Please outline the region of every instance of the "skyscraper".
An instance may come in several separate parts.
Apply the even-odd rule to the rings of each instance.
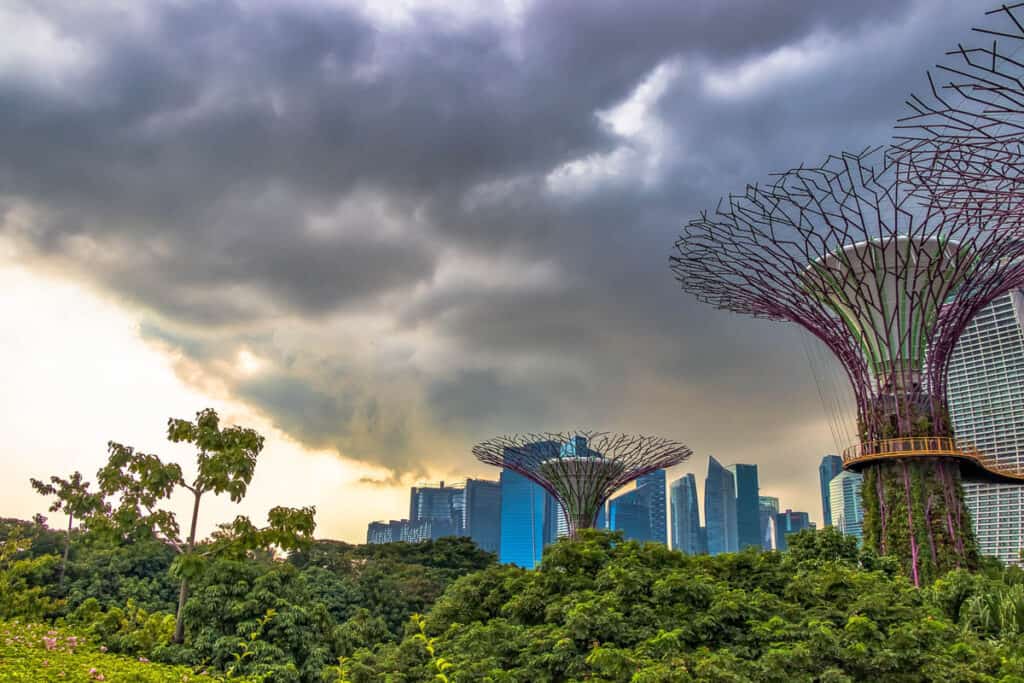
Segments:
[[[622,531],[626,539],[644,542],[652,540],[651,517],[651,512],[640,489],[635,489],[610,500],[608,505],[609,513],[609,524],[611,529]]]
[[[776,517],[779,512],[779,500],[777,497],[759,496],[759,514],[761,545],[763,550],[769,550],[773,549],[774,545],[776,522]]]
[[[527,569],[532,569],[541,559],[544,546],[545,514],[548,503],[549,494],[539,486],[522,475],[510,470],[502,470],[500,477],[501,499],[499,561],[503,563],[511,563]]]
[[[668,541],[666,523],[667,514],[666,505],[666,472],[662,469],[657,469],[636,479],[636,490],[641,501],[648,509],[650,520],[650,540],[667,545]]]
[[[831,514],[831,508],[829,484],[833,478],[839,474],[842,470],[842,460],[838,455],[830,454],[824,456],[819,465],[819,477],[823,515],[823,522],[824,526],[832,526],[833,522]]]
[[[758,470],[756,465],[744,464],[735,464],[728,467],[729,472],[733,475],[736,489],[736,509],[737,543],[739,549],[754,546],[761,547]]]
[[[962,333],[952,355],[948,373],[948,401],[954,432],[961,445],[972,445],[1002,465],[1020,468],[1024,461],[1024,335],[1021,327],[1024,320],[1024,295],[1018,290],[995,300],[979,312]],[[1019,563],[1024,544],[1024,488],[1012,485],[964,483],[966,505],[970,511],[981,554],[997,557],[1004,562]]]
[[[702,538],[699,509],[695,477],[691,472],[672,482],[670,489],[670,508],[672,548],[687,554],[700,554],[706,552],[702,542]]]
[[[425,531],[421,535],[428,539],[434,539],[446,536],[463,535],[462,528],[465,504],[464,489],[460,486],[445,486],[444,480],[436,487],[428,485],[412,487],[410,493],[410,508],[409,525],[411,529],[421,526],[425,529],[429,527],[429,532]]]
[[[738,548],[735,483],[733,475],[712,456],[709,459],[707,476],[705,481],[704,494],[705,521],[708,553],[713,555],[725,552],[735,552]]]
[[[792,533],[813,527],[812,523],[811,525],[808,512],[793,511],[789,509],[776,515],[776,549],[781,551],[789,548],[785,537]]]
[[[863,511],[861,496],[862,475],[851,471],[843,471],[832,479],[829,485],[830,489],[831,516],[833,525],[846,535],[855,536],[859,541],[862,537]]]
[[[565,520],[555,498],[540,486],[524,476],[504,468],[500,476],[501,494],[501,539],[499,549],[499,562],[512,563],[527,569],[533,568],[540,561],[544,547],[557,539],[559,520]],[[552,440],[527,444],[528,449],[544,454],[557,454],[562,445]],[[510,461],[516,457],[522,457],[519,452],[510,450],[505,456]]]
[[[464,531],[480,548],[489,552],[497,553],[500,549],[501,513],[501,486],[499,482],[475,479],[467,479],[465,487],[465,504],[463,524]]]

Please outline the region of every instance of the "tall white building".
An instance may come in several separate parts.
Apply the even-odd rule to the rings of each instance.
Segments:
[[[842,471],[829,481],[829,499],[832,524],[845,535],[855,536],[858,540],[862,539],[863,521],[863,509],[861,497],[861,487],[863,479],[860,474],[850,471]]]
[[[979,312],[964,331],[952,355],[948,377],[948,390],[950,413],[956,436],[960,443],[974,446],[1003,465],[1009,465],[1020,471],[1024,457],[1024,334],[1022,328],[1024,297],[1019,290],[997,299]],[[999,484],[965,484],[966,503],[970,510],[981,553],[1009,562],[1020,563],[1024,540],[1024,487]]]

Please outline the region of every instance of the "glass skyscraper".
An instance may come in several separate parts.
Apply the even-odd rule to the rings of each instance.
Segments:
[[[776,549],[781,551],[789,548],[785,537],[792,533],[814,527],[811,523],[807,512],[793,511],[788,509],[776,516]]]
[[[779,512],[779,500],[777,497],[759,496],[759,515],[761,542],[762,549],[767,550],[773,549],[776,523],[776,517]]]
[[[473,479],[467,479],[465,487],[465,502],[463,526],[464,532],[484,551],[499,553],[501,530],[501,482]]]
[[[703,542],[695,476],[691,472],[672,482],[670,489],[670,512],[672,545],[673,549],[689,554],[701,554],[706,552]]]
[[[830,500],[830,490],[829,485],[832,479],[842,471],[842,460],[838,455],[830,454],[824,456],[819,465],[819,479],[823,512],[823,523],[825,527],[832,526],[833,522],[831,511],[832,507]]]
[[[831,517],[833,525],[844,534],[856,537],[859,541],[862,537],[863,511],[861,496],[862,475],[851,471],[843,471],[832,479],[829,484],[830,490]]]
[[[707,550],[711,555],[738,550],[736,496],[734,476],[712,456],[709,459],[708,470],[704,490],[704,500]]]
[[[735,464],[728,467],[729,472],[733,475],[736,489],[736,505],[737,544],[739,550],[751,546],[761,547],[762,543],[760,529],[760,514],[758,472],[756,465],[744,464]]]
[[[423,529],[418,532],[410,532],[419,540],[436,539],[445,536],[463,535],[462,528],[465,504],[464,489],[460,486],[446,486],[443,480],[438,486],[421,486],[413,487],[410,492],[410,506],[409,525],[410,529]]]
[[[948,401],[954,432],[961,445],[972,445],[1001,464],[1020,471],[1024,458],[1024,336],[1022,332],[1024,297],[1018,290],[997,299],[980,311],[964,330],[952,354],[948,375]],[[1024,547],[1024,488],[1012,485],[996,484],[964,484],[965,498],[971,514],[980,550],[983,554],[996,557],[1005,562],[1021,563],[1020,554]]]
[[[501,536],[499,548],[499,562],[510,563],[529,569],[535,567],[541,560],[544,547],[557,539],[559,523],[564,517],[556,500],[540,486],[527,478],[511,470],[503,469],[500,477],[501,495]],[[543,455],[550,454],[554,458],[564,446],[554,441],[535,442],[528,447]],[[511,462],[516,456],[515,452],[506,451],[506,461]],[[586,448],[585,439],[581,447]]]
[[[636,486],[649,509],[651,533],[651,540],[668,546],[666,492],[666,472],[662,468],[641,476],[636,481]]]
[[[612,499],[609,503],[609,524],[611,529],[622,531],[625,539],[643,542],[652,540],[651,517],[651,512],[639,489],[635,489]]]
[[[522,475],[504,468],[500,476],[501,499],[499,561],[503,563],[510,563],[531,570],[540,561],[545,543],[545,520],[549,494],[541,487]]]

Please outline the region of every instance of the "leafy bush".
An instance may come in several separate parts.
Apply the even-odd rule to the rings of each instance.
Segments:
[[[1024,624],[1024,593],[1019,585],[1007,585],[1003,577],[955,572],[926,590],[915,589],[894,564],[858,550],[855,544],[832,529],[792,535],[790,553],[748,551],[711,557],[681,555],[654,544],[640,545],[609,533],[587,532],[577,542],[561,541],[548,549],[537,571],[495,566],[457,580],[422,620],[409,621],[402,641],[361,648],[341,663],[342,680],[354,683],[389,680],[411,683],[444,680],[456,683],[475,681],[620,681],[624,683],[750,681],[1024,681],[1024,643],[1019,635]]]

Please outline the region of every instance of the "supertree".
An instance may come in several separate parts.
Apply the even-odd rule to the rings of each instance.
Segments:
[[[517,472],[538,484],[552,495],[561,505],[570,537],[575,537],[578,529],[593,527],[604,503],[619,488],[647,473],[681,463],[689,458],[693,451],[678,442],[658,437],[591,431],[574,431],[562,433],[529,433],[500,436],[477,444],[472,453],[482,462]]]
[[[920,94],[912,94],[906,103],[911,113],[897,121],[897,135],[891,154],[900,160],[907,182],[919,186],[933,202],[1003,211],[1010,207],[1021,208],[1024,165],[1024,62],[1017,56],[1024,44],[1024,3],[1015,3],[987,12],[988,25],[974,29],[978,44],[961,45],[946,54],[947,59],[928,74],[928,89]]]
[[[975,452],[954,442],[946,404],[946,373],[954,343],[977,310],[1024,280],[1024,243],[1002,228],[1008,214],[989,205],[973,208],[964,203],[928,201],[919,185],[907,182],[904,166],[887,156],[888,148],[830,156],[820,167],[801,167],[779,174],[769,186],[754,185],[721,201],[715,213],[703,213],[683,228],[670,264],[683,289],[717,308],[800,325],[825,344],[845,370],[856,402],[859,440],[844,452],[844,467],[864,472],[865,545],[901,559],[916,585],[952,568],[974,566],[978,557],[960,483],[961,468],[987,473]]]

